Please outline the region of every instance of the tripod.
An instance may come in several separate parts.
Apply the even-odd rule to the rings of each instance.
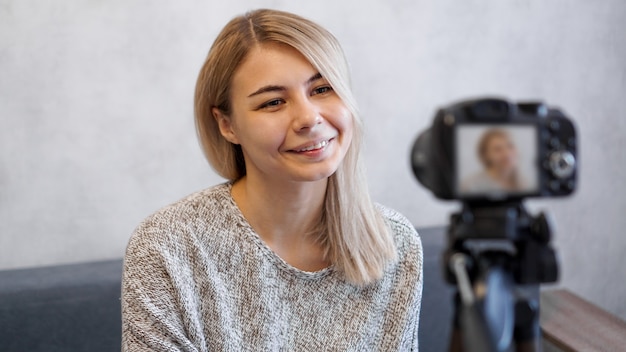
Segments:
[[[453,333],[450,342],[450,351],[482,352],[501,351],[541,351],[539,321],[539,284],[557,281],[558,266],[555,252],[550,245],[551,231],[548,220],[543,212],[536,216],[529,215],[520,200],[515,202],[478,204],[465,202],[461,211],[452,215],[448,233],[448,245],[443,257],[446,280],[457,287]]]

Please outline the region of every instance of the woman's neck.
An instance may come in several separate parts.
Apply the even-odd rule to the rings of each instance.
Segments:
[[[288,263],[301,269],[311,271],[318,270],[328,265],[323,254],[323,249],[315,236],[309,236],[319,222],[322,215],[327,184],[327,179],[315,182],[280,182],[247,176],[234,183],[232,190],[232,195],[244,216],[253,228],[266,244]]]
[[[515,189],[517,185],[516,184],[516,172],[513,170],[505,170],[491,169],[489,171],[490,177],[500,184],[503,188],[508,189]]]

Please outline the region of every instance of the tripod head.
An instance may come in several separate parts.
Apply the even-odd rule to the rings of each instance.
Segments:
[[[452,215],[448,232],[448,246],[443,262],[449,262],[449,257],[455,253],[462,253],[473,259],[469,268],[472,279],[478,274],[481,268],[481,262],[487,260],[493,264],[504,261],[505,267],[508,271],[512,272],[515,283],[523,285],[555,282],[558,277],[558,268],[555,251],[550,245],[552,234],[550,221],[545,213],[541,213],[537,216],[530,215],[526,210],[521,201],[506,203],[486,203],[480,204],[464,203],[461,211]],[[452,284],[456,283],[451,271],[447,270],[446,280]]]

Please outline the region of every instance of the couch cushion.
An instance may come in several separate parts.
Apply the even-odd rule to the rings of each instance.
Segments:
[[[0,349],[5,352],[20,351],[115,351],[120,349],[121,334],[120,283],[122,268],[121,260],[27,269],[0,271]]]
[[[448,342],[452,324],[453,306],[453,291],[452,287],[446,284],[443,275],[441,264],[441,256],[446,242],[445,229],[441,227],[433,228],[418,229],[422,241],[424,253],[424,282],[422,302],[420,318],[419,337],[420,351],[448,351]]]

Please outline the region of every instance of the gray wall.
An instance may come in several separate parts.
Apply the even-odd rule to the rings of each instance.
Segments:
[[[456,205],[438,201],[414,181],[408,167],[407,152],[416,133],[430,124],[435,107],[463,97],[494,93],[517,99],[540,98],[564,108],[578,123],[582,149],[581,187],[575,196],[568,199],[530,202],[534,209],[548,209],[558,224],[557,243],[564,268],[561,284],[626,318],[626,255],[626,167],[626,102],[626,3],[622,0],[586,1],[497,0],[293,1],[150,1],[146,0],[70,1],[0,0],[0,268],[15,268],[121,257],[132,229],[149,213],[189,193],[222,181],[207,166],[196,143],[192,119],[192,97],[196,75],[214,37],[229,18],[244,11],[261,6],[290,10],[321,22],[340,38],[352,64],[354,85],[368,129],[366,161],[374,199],[404,212],[417,226],[443,225]]]

